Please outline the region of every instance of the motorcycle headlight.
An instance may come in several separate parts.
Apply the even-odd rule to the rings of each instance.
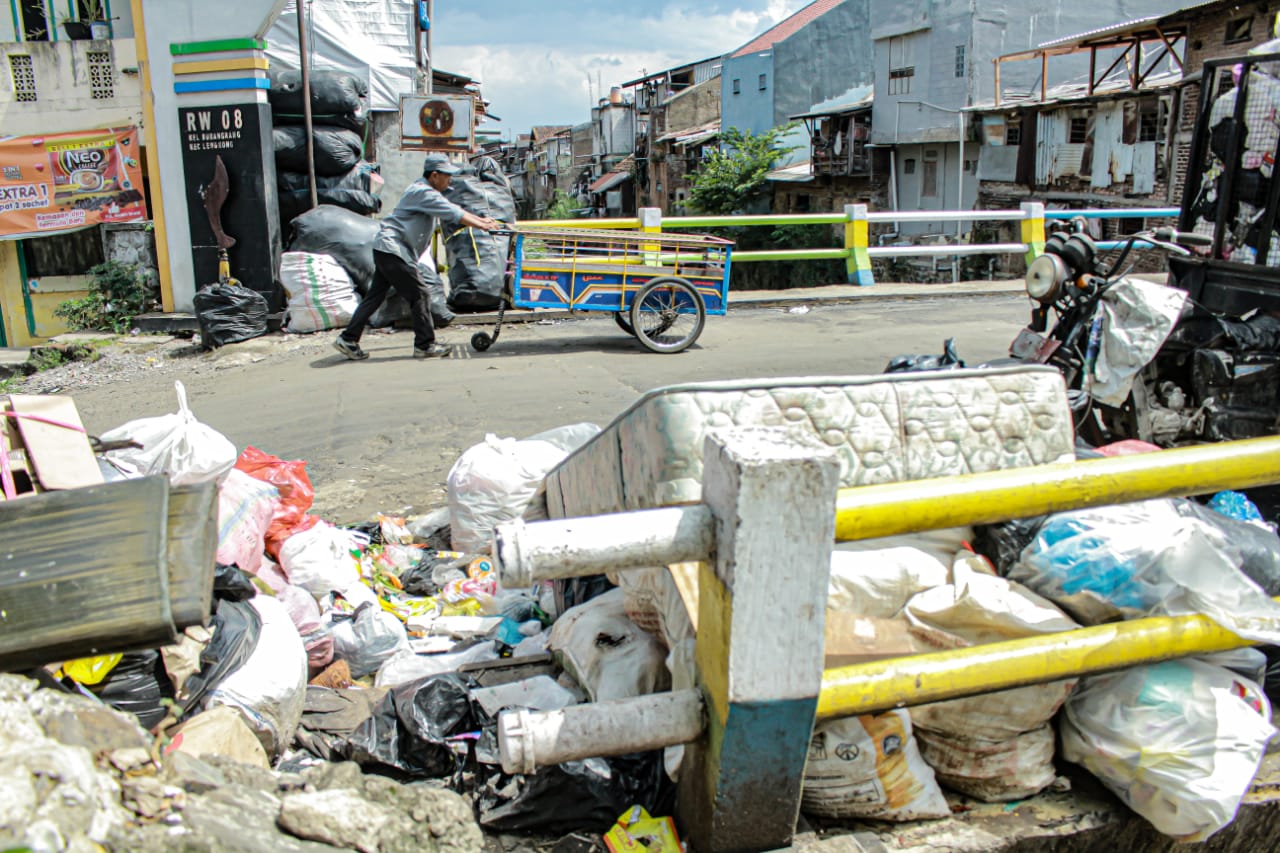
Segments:
[[[1051,303],[1056,299],[1068,277],[1069,273],[1066,265],[1059,256],[1051,254],[1042,254],[1032,262],[1028,269],[1025,280],[1026,291],[1032,298],[1046,304]]]

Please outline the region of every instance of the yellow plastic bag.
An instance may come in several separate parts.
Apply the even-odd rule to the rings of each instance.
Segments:
[[[95,685],[101,683],[114,669],[122,659],[122,653],[109,654],[83,658],[71,661],[65,662],[62,667],[63,674],[78,683],[84,685]]]
[[[680,844],[673,819],[669,817],[653,819],[642,806],[633,806],[619,818],[616,824],[603,838],[610,853],[683,853],[683,848]]]

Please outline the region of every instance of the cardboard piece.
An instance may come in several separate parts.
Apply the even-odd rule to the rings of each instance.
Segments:
[[[828,610],[826,614],[824,668],[828,669],[892,657],[908,656],[937,649],[917,635],[905,619],[890,619],[859,616],[841,611]]]
[[[270,769],[270,763],[261,742],[244,720],[239,711],[227,706],[215,706],[180,724],[170,733],[171,741],[165,749],[166,755],[176,752],[183,752],[197,758],[209,755],[222,756],[244,764]]]
[[[103,478],[73,399],[69,397],[52,395],[8,395],[3,411],[14,413],[18,417],[6,416],[5,442],[19,495],[70,489],[103,484]]]
[[[668,817],[654,818],[642,807],[637,805],[630,808],[603,838],[609,853],[680,853],[684,849],[680,843],[673,818]]]

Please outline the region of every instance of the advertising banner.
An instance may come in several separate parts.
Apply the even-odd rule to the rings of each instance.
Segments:
[[[148,217],[143,192],[141,162],[137,128],[127,128],[31,136],[0,136],[0,239],[40,236],[105,223],[145,221]]]

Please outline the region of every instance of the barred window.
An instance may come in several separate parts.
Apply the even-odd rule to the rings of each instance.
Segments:
[[[15,100],[19,102],[34,102],[38,101],[38,95],[32,57],[24,54],[10,54],[9,61]]]

